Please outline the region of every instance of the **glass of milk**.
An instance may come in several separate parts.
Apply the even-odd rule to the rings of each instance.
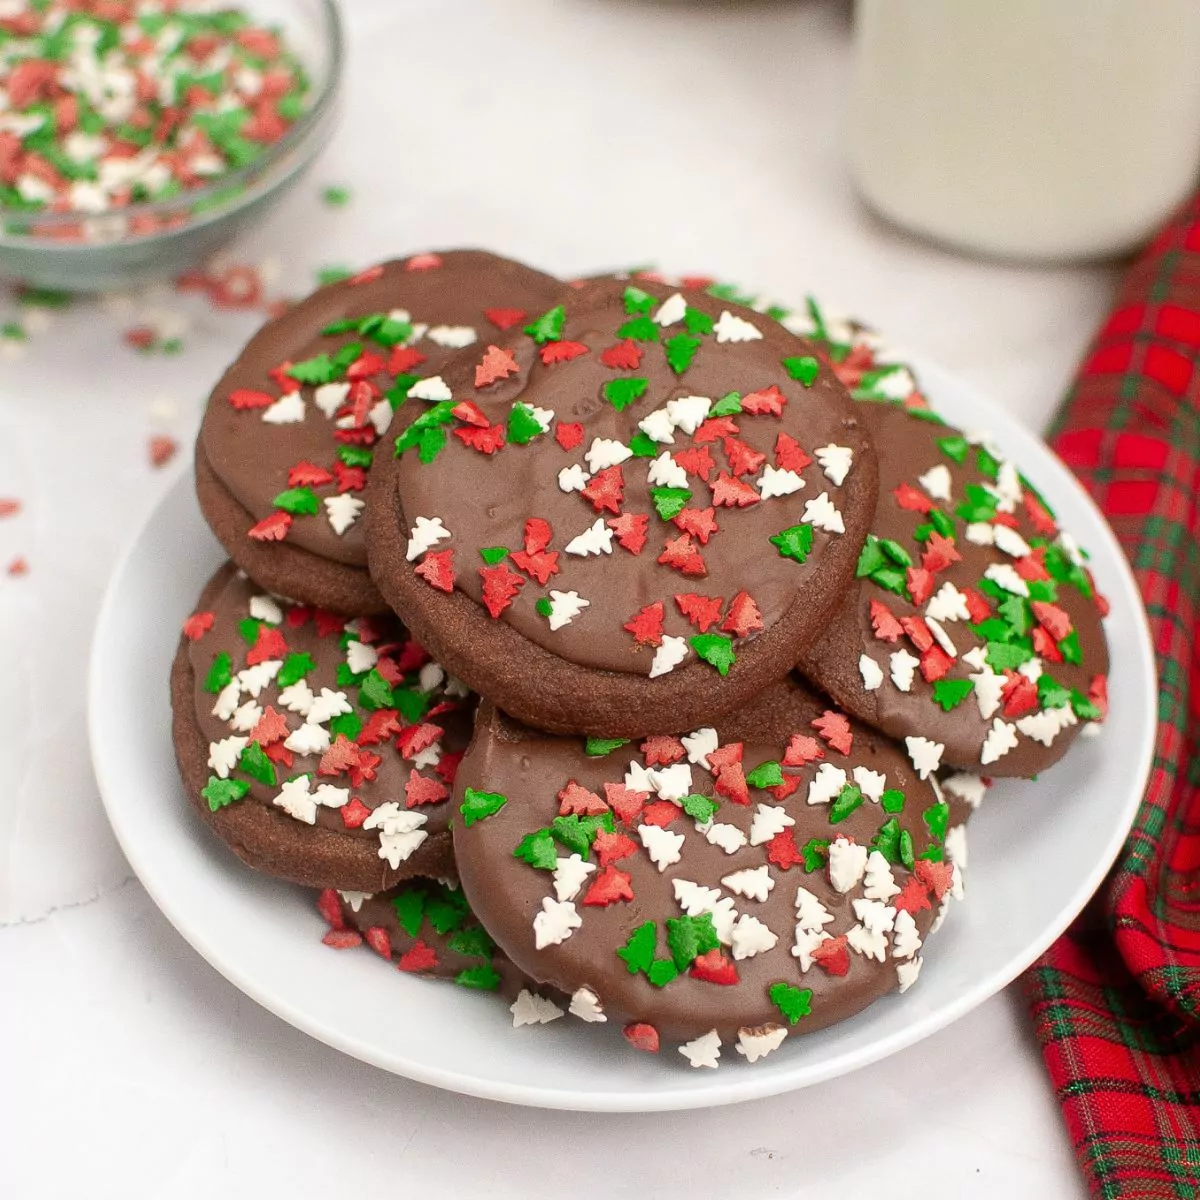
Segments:
[[[966,250],[1014,259],[1059,260],[1097,258],[1128,252],[1143,242],[1197,184],[1200,173],[1200,0],[857,0],[850,144],[853,168],[864,199],[878,212],[911,230]]]

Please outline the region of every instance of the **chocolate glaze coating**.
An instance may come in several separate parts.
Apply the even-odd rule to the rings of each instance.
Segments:
[[[831,975],[815,964],[802,974],[792,952],[797,886],[810,890],[836,918],[829,931],[842,935],[855,921],[850,902],[864,894],[860,885],[843,895],[832,888],[826,869],[770,868],[775,884],[765,903],[742,897],[724,887],[739,913],[760,917],[780,938],[774,948],[735,963],[742,981],[729,987],[682,975],[659,989],[643,973],[631,974],[616,952],[643,921],[659,921],[658,957],[667,955],[662,921],[682,915],[672,890],[676,878],[715,888],[731,873],[767,863],[767,845],[744,845],[730,855],[704,839],[690,818],[680,815],[668,828],[685,834],[681,860],[660,873],[642,848],[614,864],[630,874],[634,899],[597,907],[582,904],[592,874],[574,903],[583,923],[566,941],[537,950],[532,924],[545,896],[553,894],[551,871],[535,869],[512,854],[525,835],[549,824],[559,812],[558,792],[571,780],[603,797],[605,782],[620,782],[630,762],[643,760],[633,743],[602,757],[586,757],[581,739],[542,734],[521,726],[485,702],[479,710],[475,736],[458,775],[456,802],[471,788],[505,794],[510,800],[498,812],[467,827],[457,815],[453,826],[456,860],[463,889],[480,920],[523,974],[568,995],[583,985],[596,992],[610,1022],[648,1022],[666,1039],[684,1041],[716,1029],[728,1048],[743,1027],[787,1024],[767,992],[776,981],[812,990],[811,1012],[788,1032],[807,1033],[851,1016],[897,985],[897,959],[879,963],[850,950],[847,974]],[[721,745],[743,740],[745,770],[782,757],[792,734],[813,735],[811,723],[827,706],[793,677],[766,690],[758,699],[717,725]],[[868,799],[838,824],[831,824],[828,804],[806,804],[807,787],[821,763],[798,769],[802,787],[784,801],[753,788],[748,808],[723,799],[715,820],[749,832],[758,802],[782,806],[795,822],[792,831],[801,848],[811,838],[846,836],[866,846],[889,815]],[[918,856],[933,844],[922,814],[937,802],[932,787],[917,778],[902,751],[880,735],[852,722],[853,743],[849,757],[824,746],[824,761],[850,770],[858,765],[886,774],[887,787],[903,790],[906,800],[896,820],[911,835]],[[693,792],[714,796],[711,773],[693,765]],[[937,901],[914,915],[922,939],[932,923]],[[911,874],[902,864],[892,866],[896,884],[902,888]],[[616,828],[638,841],[636,828],[618,821]]]
[[[272,803],[279,790],[235,771],[233,776],[252,783],[246,796],[214,812],[201,794],[212,774],[208,764],[210,743],[231,736],[230,724],[212,713],[216,696],[203,687],[215,654],[224,650],[232,655],[234,673],[246,665],[247,644],[239,634],[237,623],[247,616],[249,599],[262,591],[228,563],[212,578],[199,599],[198,610],[214,613],[214,626],[197,641],[182,638],[172,667],[171,694],[176,755],[188,795],[204,822],[251,867],[302,885],[379,892],[412,875],[448,875],[454,869],[447,826],[451,810],[448,800],[421,806],[428,838],[395,869],[379,856],[380,838],[373,830],[347,827],[338,809],[317,807],[315,824],[302,823]],[[290,652],[311,654],[316,664],[306,679],[315,694],[325,687],[354,694],[354,688],[340,689],[336,681],[338,665],[346,660],[337,635],[317,636],[313,619],[301,627],[281,626]],[[414,769],[389,740],[366,747],[381,758],[375,777],[350,790],[370,811],[392,800],[405,807],[406,783]],[[445,729],[444,746],[450,754],[463,750],[469,737],[474,697],[454,701],[460,708],[432,719]],[[318,776],[321,755],[296,753],[291,767],[276,763],[277,784],[309,772],[314,782],[349,788],[348,775]],[[298,728],[304,717],[287,711],[278,700],[278,688],[271,682],[256,700],[284,715],[290,730]],[[393,617],[376,619],[380,645],[405,643],[410,639]],[[420,774],[437,779],[436,772],[426,769]],[[439,684],[434,701],[445,698]]]
[[[525,445],[507,444],[487,455],[451,436],[430,464],[422,463],[415,449],[377,464],[368,490],[367,535],[372,577],[394,608],[453,671],[521,720],[554,731],[628,737],[693,728],[740,704],[786,673],[783,668],[819,635],[826,616],[849,582],[876,499],[874,453],[846,393],[826,366],[806,388],[783,368],[782,359],[810,355],[813,349],[764,316],[700,293],[686,293],[687,306],[717,322],[724,314],[750,322],[761,338],[722,344],[709,334],[682,375],[669,368],[661,343],[644,342],[639,366],[617,369],[601,360],[628,319],[624,283],[600,280],[564,294],[563,342],[587,348],[569,361],[547,364],[524,332],[498,342],[520,369],[505,379],[475,387],[479,355],[462,355],[443,374],[454,401],[472,401],[492,425],[504,425],[515,402],[554,412],[553,428]],[[583,557],[565,551],[570,540],[614,513],[559,485],[559,472],[574,465],[587,470],[586,454],[596,437],[629,443],[643,420],[671,400],[697,395],[716,401],[734,391],[744,396],[774,386],[787,399],[781,415],[737,415],[737,438],[774,468],[777,436],[787,433],[809,453],[833,444],[852,450],[853,464],[840,487],[814,461],[799,471],[804,488],[742,507],[713,506],[711,487],[698,473],[688,473],[689,508],[714,511],[718,529],[699,550],[707,574],[692,576],[656,561],[667,539],[680,537],[680,527],[656,514],[648,481],[649,457],[624,460],[621,514],[648,515],[646,546],[631,553],[614,536],[610,552]],[[655,646],[641,645],[623,627],[647,604],[664,603],[664,634],[686,639],[700,632],[678,609],[674,596],[690,593],[719,598],[722,613],[741,590],[750,593],[761,614],[762,628],[734,641],[736,660],[724,677],[693,653],[668,673],[649,678]],[[482,548],[522,549],[530,519],[548,522],[559,569],[544,586],[531,576],[497,620],[483,606]],[[437,590],[416,573],[422,559],[407,560],[409,537],[417,517],[440,518],[451,535],[432,551],[453,553],[454,591]],[[802,521],[806,505],[825,492],[843,516],[844,534],[812,526],[813,544],[804,563],[782,557],[769,538]],[[589,603],[571,622],[553,630],[536,603],[553,591],[576,592]],[[710,481],[732,466],[720,436],[702,444],[677,426],[673,444],[659,443],[655,453],[707,447],[714,460]],[[602,387],[616,379],[646,379],[645,393],[621,411],[602,397]],[[411,400],[399,411],[388,436],[400,438],[429,407]],[[581,441],[567,450],[557,438],[562,426],[582,425]],[[676,290],[648,282],[642,289],[659,308]],[[662,341],[684,330],[678,323],[662,330]],[[762,465],[741,477],[755,482]]]
[[[992,763],[981,763],[981,748],[996,718],[1012,722],[1002,708],[985,720],[974,693],[948,712],[935,701],[933,689],[918,670],[908,693],[895,686],[890,675],[890,655],[902,647],[919,658],[919,650],[905,636],[892,643],[879,640],[872,630],[871,601],[883,602],[897,618],[921,614],[927,609],[864,578],[857,580],[830,617],[824,636],[801,657],[799,669],[854,716],[896,737],[923,736],[944,745],[943,763],[992,776],[1032,777],[1060,760],[1082,727],[1082,721],[1064,728],[1047,747],[1021,734],[1016,747]],[[966,485],[993,485],[977,464],[974,446],[960,465],[940,449],[938,440],[959,435],[954,428],[916,417],[897,405],[860,403],[859,414],[877,446],[879,462],[879,502],[873,527],[875,536],[896,540],[920,563],[922,548],[913,531],[928,518],[898,504],[894,490],[906,484],[922,492],[918,478],[938,465],[949,469],[952,499],[935,503],[954,520],[958,561],[935,573],[934,594],[948,581],[961,591],[980,591],[980,582],[989,566],[1016,564],[1017,558],[992,545],[974,545],[965,535],[967,523],[953,512],[964,500]],[[1082,660],[1077,664],[1040,659],[1046,672],[1063,685],[1086,696],[1096,676],[1107,675],[1107,646],[1098,604],[1072,583],[1058,582],[1056,604],[1065,611],[1078,635]],[[945,679],[968,680],[975,668],[963,661],[963,655],[986,644],[967,619],[941,622],[958,653]],[[875,660],[884,675],[882,686],[868,691],[860,671],[860,657],[865,653]],[[1027,540],[1038,536],[1023,500],[1012,515],[1019,533]],[[983,596],[995,617],[997,600]]]
[[[194,464],[197,497],[202,515],[224,548],[253,579],[275,594],[291,595],[335,612],[350,615],[385,613],[391,611],[364,567],[353,566],[319,556],[286,542],[260,542],[248,537],[245,531],[256,523],[253,515],[241,505],[212,469],[205,456],[203,442],[197,442]]]
[[[249,539],[247,530],[276,511],[274,498],[289,488],[288,472],[301,461],[331,470],[339,447],[335,423],[313,400],[313,386],[294,384],[304,400],[303,420],[279,424],[265,422],[262,408],[236,409],[228,398],[238,388],[279,396],[286,390],[269,373],[282,364],[331,353],[355,339],[386,360],[390,350],[352,333],[323,336],[322,329],[341,319],[403,309],[424,326],[470,328],[481,345],[500,331],[485,315],[485,309],[510,309],[533,314],[552,301],[563,285],[549,275],[484,251],[462,250],[387,262],[374,277],[325,286],[261,329],[242,350],[212,391],[198,441],[196,456],[203,508],[223,545],[238,564],[284,594],[312,603],[327,603],[343,594],[370,600],[359,612],[381,607],[365,576],[366,555],[361,518],[339,536],[323,512],[296,516],[283,543]],[[408,343],[424,360],[406,369],[418,375],[435,375],[459,350],[450,337],[443,345],[426,334]],[[395,377],[385,369],[367,378],[385,392]],[[313,486],[320,500],[338,494],[333,482]],[[345,570],[321,569],[315,560],[337,564]],[[363,437],[376,437],[370,422],[363,426]]]

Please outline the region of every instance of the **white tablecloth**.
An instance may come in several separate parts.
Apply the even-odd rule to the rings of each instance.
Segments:
[[[315,1043],[251,1003],[207,966],[160,916],[130,873],[108,830],[89,767],[84,715],[86,647],[106,578],[122,546],[186,458],[152,470],[146,444],[155,433],[189,441],[207,388],[256,320],[166,292],[106,304],[77,303],[48,326],[7,299],[8,315],[33,326],[24,355],[0,357],[0,497],[19,497],[24,511],[0,522],[0,567],[23,555],[29,574],[0,581],[0,1024],[0,1195],[18,1200],[287,1194],[293,1200],[369,1195],[654,1196],[957,1197],[1082,1196],[1063,1127],[1018,994],[1002,994],[944,1033],[865,1071],[797,1094],[728,1109],[638,1119],[527,1111],[441,1093],[374,1070]],[[652,260],[673,271],[708,271],[794,301],[807,290],[861,314],[1040,426],[1049,416],[1111,294],[1111,268],[1023,270],[965,261],[887,229],[858,206],[847,176],[842,123],[849,68],[849,11],[839,3],[663,4],[637,0],[347,0],[351,56],[344,124],[315,171],[262,230],[235,248],[237,258],[282,264],[279,293],[302,293],[319,264],[359,265],[394,252],[449,245],[489,245],[565,275]],[[180,356],[138,355],[119,340],[122,329],[145,321],[186,341]],[[322,206],[323,183],[349,184],[355,200],[342,210]]]

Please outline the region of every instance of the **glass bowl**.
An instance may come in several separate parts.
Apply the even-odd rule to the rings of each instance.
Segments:
[[[167,200],[121,206],[100,214],[79,212],[27,212],[0,208],[0,274],[34,286],[75,291],[115,289],[180,274],[217,251],[241,231],[261,219],[308,167],[331,135],[343,73],[345,51],[342,25],[336,0],[235,0],[257,22],[276,25],[307,71],[310,83],[309,107],[278,141],[267,146],[251,164],[225,173],[204,187],[193,188]]]

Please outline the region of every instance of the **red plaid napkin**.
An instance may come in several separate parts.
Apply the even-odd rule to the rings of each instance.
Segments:
[[[1159,673],[1159,726],[1153,772],[1135,824],[1113,872],[1079,920],[1024,978],[1036,1028],[1079,1161],[1093,1194],[1106,1200],[1196,1200],[1200,1195],[1200,753],[1200,547],[1200,195],[1170,223],[1128,271],[1113,312],[1096,337],[1057,423],[1052,445],[1104,509],[1133,567],[1152,626]]]

